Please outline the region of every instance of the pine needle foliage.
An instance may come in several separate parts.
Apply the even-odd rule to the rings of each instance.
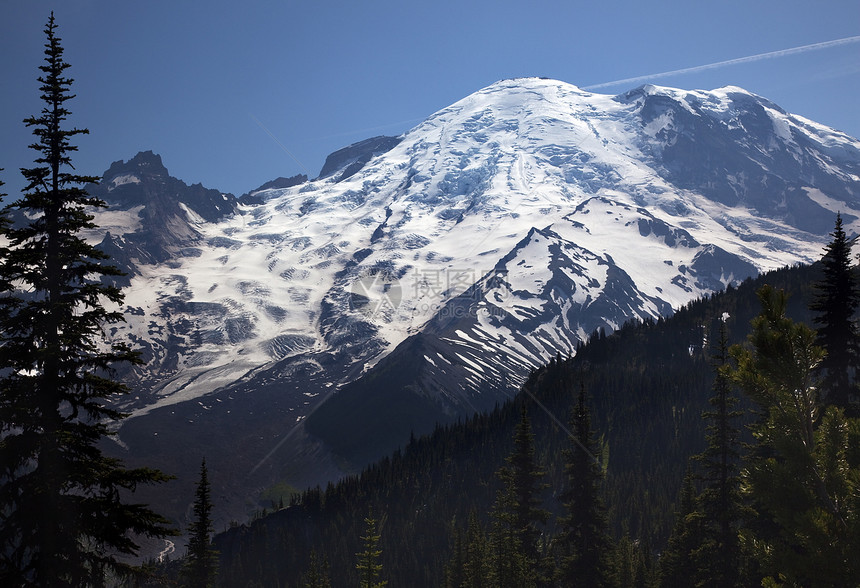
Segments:
[[[302,588],[331,588],[329,573],[330,566],[327,557],[319,555],[316,550],[312,550],[309,557],[308,568],[302,579]]]
[[[565,450],[565,488],[560,497],[566,510],[561,520],[561,531],[557,541],[557,547],[561,553],[561,560],[557,576],[563,585],[585,585],[597,588],[610,586],[610,557],[612,542],[609,535],[606,508],[602,496],[604,471],[597,457],[601,453],[593,432],[585,389],[582,385],[570,419],[570,430],[574,438],[570,448]]]
[[[822,385],[826,401],[854,413],[860,410],[850,402],[856,393],[854,386],[855,371],[860,367],[860,332],[854,319],[860,302],[860,286],[855,274],[851,258],[852,241],[847,236],[843,228],[841,215],[837,215],[835,227],[821,261],[822,273],[821,280],[816,283],[816,294],[810,307],[816,314],[813,320],[818,329],[816,343],[826,351],[826,356],[821,360],[820,370],[824,375]]]
[[[67,65],[52,13],[46,27],[45,62],[40,68],[41,114],[24,119],[37,139],[30,147],[39,153],[34,167],[21,170],[28,183],[22,198],[3,209],[3,217],[25,219],[22,223],[0,222],[0,237],[7,242],[0,260],[0,514],[0,584],[8,586],[98,586],[135,570],[120,558],[138,553],[134,536],[162,537],[171,534],[167,521],[144,505],[125,502],[138,485],[164,481],[168,477],[149,468],[125,469],[120,461],[102,454],[98,442],[111,435],[108,424],[126,416],[110,407],[107,401],[128,391],[124,385],[112,378],[114,365],[140,360],[126,344],[109,344],[104,335],[108,327],[124,320],[118,309],[124,299],[120,290],[107,282],[121,272],[106,263],[107,255],[85,241],[81,232],[95,228],[89,208],[105,206],[81,187],[97,178],[75,174],[70,155],[77,149],[70,141],[87,130],[66,127],[72,79],[66,76]]]
[[[364,520],[365,524],[365,534],[360,538],[363,542],[363,551],[357,554],[358,560],[356,565],[360,578],[360,588],[382,588],[387,585],[387,581],[381,580],[382,567],[381,558],[382,551],[379,547],[381,535],[377,530],[377,522],[371,511]]]
[[[673,588],[679,586],[691,585],[698,574],[698,568],[694,553],[700,544],[701,530],[701,518],[696,508],[697,495],[692,472],[688,469],[685,475],[681,488],[675,523],[666,548],[660,556],[659,565],[659,587],[664,588]]]
[[[193,507],[194,518],[189,527],[189,538],[188,554],[184,569],[187,586],[197,588],[207,588],[214,585],[217,570],[218,554],[212,544],[211,539],[213,532],[211,491],[205,459],[201,463],[199,481],[195,493],[195,499]]]
[[[708,423],[706,436],[707,446],[704,452],[694,457],[702,469],[701,480],[703,486],[697,500],[701,529],[701,543],[696,549],[695,556],[699,563],[697,587],[730,588],[741,584],[740,572],[741,558],[738,531],[744,511],[740,494],[739,464],[740,460],[740,431],[737,425],[744,412],[734,409],[739,400],[732,394],[727,333],[725,323],[721,321],[714,368],[716,375],[713,387],[714,394],[709,400],[712,409],[704,412],[702,418]]]
[[[545,475],[537,463],[534,437],[528,412],[524,403],[522,407],[520,420],[515,429],[514,442],[514,450],[507,460],[511,477],[510,481],[514,500],[513,511],[513,525],[525,557],[536,567],[539,557],[539,548],[538,543],[541,532],[541,526],[545,524],[549,517],[549,512],[542,507],[541,493],[548,485],[539,482]]]
[[[763,311],[753,322],[747,345],[733,347],[731,352],[738,365],[731,377],[757,405],[759,419],[751,428],[757,447],[745,458],[741,489],[755,510],[756,524],[741,529],[741,541],[752,554],[758,564],[764,585],[860,586],[860,569],[856,557],[860,544],[860,458],[856,449],[860,436],[860,421],[846,417],[843,409],[820,402],[818,393],[820,382],[818,367],[825,354],[823,349],[815,344],[815,332],[805,325],[797,323],[786,317],[786,294],[765,285],[758,293]]]

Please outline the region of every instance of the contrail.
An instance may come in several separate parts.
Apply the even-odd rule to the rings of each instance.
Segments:
[[[775,51],[697,66],[613,81],[587,86],[582,89],[590,90],[623,84],[633,84],[655,78],[673,76],[699,72],[729,66],[782,57],[839,46],[860,42],[860,36],[853,36],[844,38]]]
[[[341,137],[374,131],[380,130],[396,126],[400,126],[424,120],[423,116],[422,118],[415,118],[386,124],[362,129],[358,129],[334,134],[320,137],[318,137],[314,140],[322,140]]]
[[[252,114],[250,116],[262,130],[268,134],[272,140],[276,142],[284,152],[288,154],[305,172],[308,177],[312,177],[311,173],[286,147],[270,130],[266,127]]]

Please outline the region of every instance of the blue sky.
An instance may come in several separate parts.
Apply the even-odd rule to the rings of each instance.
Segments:
[[[77,97],[69,103],[75,125],[90,129],[73,160],[79,172],[100,175],[112,162],[148,149],[160,154],[172,176],[239,195],[277,176],[317,175],[328,153],[358,140],[381,134],[398,135],[442,108],[500,79],[521,76],[546,76],[609,94],[620,93],[645,82],[605,83],[763,55],[757,59],[647,79],[651,83],[694,90],[736,85],[771,99],[785,109],[860,137],[860,37],[860,4],[857,0],[799,1],[752,0],[712,2],[607,0],[603,2],[478,0],[390,1],[229,1],[3,0],[0,7],[0,158],[5,191],[15,196],[23,185],[18,168],[31,165],[35,152],[26,148],[32,137],[20,121],[39,112],[37,70],[43,59],[44,25],[54,9]],[[841,44],[779,54],[773,52],[849,38]]]

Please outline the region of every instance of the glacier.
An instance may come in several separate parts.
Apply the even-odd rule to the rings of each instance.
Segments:
[[[128,320],[111,335],[141,347],[148,364],[123,373],[135,392],[122,406],[133,415],[118,432],[131,453],[170,426],[175,439],[196,437],[227,451],[253,437],[233,468],[258,472],[266,459],[270,480],[283,475],[287,456],[265,457],[288,438],[318,457],[330,440],[299,429],[322,403],[334,406],[362,381],[407,369],[413,372],[404,386],[434,410],[433,419],[450,419],[491,407],[518,387],[530,370],[558,354],[568,355],[594,331],[610,331],[626,321],[666,315],[693,299],[773,268],[819,259],[838,211],[849,233],[860,233],[860,141],[790,112],[737,87],[693,92],[647,85],[616,96],[593,93],[553,79],[523,78],[499,81],[435,113],[398,138],[379,138],[348,148],[315,179],[255,190],[242,198],[175,181],[152,152],[113,165],[92,192],[111,206],[95,216],[102,231],[92,234],[128,273],[124,310]],[[301,484],[344,471],[330,464],[320,472],[290,474]],[[166,460],[168,449],[147,451]]]

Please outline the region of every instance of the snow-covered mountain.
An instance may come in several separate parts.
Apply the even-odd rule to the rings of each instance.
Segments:
[[[149,364],[128,376],[135,386],[134,417],[119,432],[124,442],[160,454],[152,437],[168,428],[175,441],[207,431],[218,444],[243,447],[240,458],[249,470],[286,459],[287,449],[268,459],[268,451],[290,435],[310,439],[295,428],[324,398],[332,397],[314,417],[314,431],[332,444],[346,413],[354,417],[371,391],[390,409],[398,400],[421,411],[398,424],[405,430],[489,407],[516,388],[530,370],[558,353],[566,355],[596,329],[611,330],[627,320],[667,314],[689,300],[768,269],[818,259],[839,210],[849,232],[860,232],[860,141],[788,112],[735,86],[706,92],[645,86],[617,96],[590,93],[559,81],[530,78],[500,81],[436,113],[399,138],[377,137],[334,153],[318,179],[263,186],[240,199],[171,179],[158,157],[149,152],[111,166],[94,192],[112,205],[96,219],[111,235],[92,235],[129,271],[126,299],[128,322],[115,333],[142,346]]]

